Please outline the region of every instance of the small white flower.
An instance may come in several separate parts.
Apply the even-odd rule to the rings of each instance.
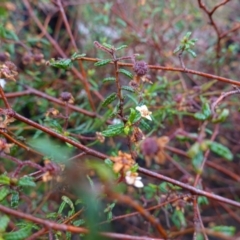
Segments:
[[[6,81],[4,79],[0,79],[0,85],[3,89],[5,87]]]
[[[151,121],[152,121],[152,119],[150,115],[153,113],[149,111],[146,105],[141,105],[143,106],[137,106],[136,109],[137,110],[139,111],[142,117],[147,119]]]
[[[142,178],[138,176],[138,173],[132,173],[131,171],[127,171],[125,177],[126,183],[130,185],[134,185],[135,187],[140,188],[144,187],[144,185],[141,180]]]
[[[114,118],[112,122],[113,125],[118,124],[122,123],[121,122],[121,120],[116,118]]]

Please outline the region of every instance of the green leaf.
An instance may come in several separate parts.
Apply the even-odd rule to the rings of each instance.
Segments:
[[[158,187],[159,191],[163,193],[168,193],[169,191],[169,186],[167,182],[164,182],[158,185]]]
[[[206,116],[202,113],[200,112],[198,112],[194,114],[194,118],[198,120],[206,120]]]
[[[173,52],[175,54],[181,50],[182,50],[182,46],[178,46],[178,48],[177,46]]]
[[[198,151],[198,153],[192,158],[192,162],[193,166],[197,173],[201,172],[200,171],[200,168],[202,163],[204,159],[203,153],[202,151]]]
[[[6,196],[10,193],[10,189],[4,186],[2,186],[0,190],[0,201],[1,201],[6,198]]]
[[[14,191],[12,192],[11,201],[11,207],[16,208],[18,207],[19,201],[19,192],[18,191]]]
[[[81,59],[82,57],[86,56],[86,54],[82,54],[75,52],[71,57],[72,62],[73,61],[77,59]]]
[[[200,150],[200,144],[196,142],[197,143],[194,143],[188,151],[187,154],[189,157],[193,159],[199,152]]]
[[[5,233],[3,234],[3,238],[6,240],[24,240],[31,235],[31,229],[28,225],[27,227],[25,227],[17,231],[12,232],[8,233]]]
[[[121,89],[126,91],[134,93],[135,91],[132,87],[128,86],[122,86]]]
[[[111,170],[114,164],[109,158],[108,158],[104,160],[105,164],[111,168]]]
[[[59,122],[55,119],[53,119],[46,117],[48,118],[44,119],[44,124],[53,130],[59,133],[62,133],[63,131],[62,127]]]
[[[10,179],[6,174],[2,174],[1,176],[0,174],[0,184],[2,184],[9,185],[10,183]]]
[[[130,169],[131,172],[134,173],[138,171],[139,167],[139,165],[137,163],[133,165]]]
[[[31,37],[27,37],[27,43],[34,45],[38,43],[39,44],[40,43],[46,45],[46,46],[50,46],[50,45],[49,41],[43,38],[37,38]]]
[[[131,126],[126,125],[124,128],[124,132],[127,136],[128,135],[131,128],[129,127]]]
[[[225,109],[222,110],[217,117],[212,120],[213,124],[214,123],[224,122],[229,115],[229,110],[225,108]]]
[[[115,49],[116,51],[120,50],[124,48],[125,48],[129,47],[127,45],[123,45]]]
[[[62,201],[61,205],[60,205],[58,210],[58,214],[62,214],[62,212],[64,208],[67,203],[64,201]]]
[[[68,204],[71,209],[70,213],[69,211],[69,216],[73,215],[75,212],[74,204],[73,203],[71,199],[66,196],[62,196],[62,200]]]
[[[233,226],[213,226],[215,227],[211,227],[211,230],[218,232],[220,232],[227,236],[233,236],[235,234],[236,230],[237,229]]]
[[[105,83],[115,82],[116,81],[115,77],[106,77],[108,78],[104,78],[102,82]]]
[[[144,186],[143,190],[145,194],[147,199],[151,199],[156,193],[157,191],[157,186],[153,184],[149,184],[146,186]]]
[[[77,227],[82,225],[85,224],[85,220],[84,219],[80,219],[73,222],[74,227],[75,226],[77,226]]]
[[[201,86],[201,91],[204,91],[202,92],[209,90],[209,88],[210,88],[217,82],[219,81],[216,80],[211,81],[207,82],[202,85]]]
[[[8,216],[4,215],[2,216],[0,216],[0,232],[4,232],[6,229],[10,220]]]
[[[171,218],[175,226],[179,229],[185,226],[186,226],[186,222],[184,214],[182,211],[175,209],[174,213],[172,214]]]
[[[199,196],[197,200],[197,201],[199,205],[208,205],[209,203],[208,199],[207,198],[203,196]]]
[[[148,131],[150,131],[152,129],[150,125],[149,125],[145,119],[141,119],[140,123],[140,127]]]
[[[0,38],[10,39],[13,40],[18,41],[19,39],[18,37],[13,31],[9,30],[2,25],[0,25]]]
[[[109,49],[113,49],[115,48],[111,45],[107,43],[103,43],[102,45]]]
[[[123,133],[124,129],[124,124],[122,123],[118,124],[108,126],[108,129],[107,129],[103,131],[102,130],[102,135],[106,137],[112,137],[120,134]]]
[[[131,79],[133,79],[133,77],[132,73],[124,69],[119,69],[118,72],[123,74]]]
[[[34,182],[34,178],[29,176],[25,176],[21,177],[18,181],[18,185],[20,186],[31,187],[36,187],[36,183]]]
[[[205,115],[206,119],[210,117],[211,115],[211,110],[209,105],[206,101],[203,105],[202,109],[202,113]]]
[[[133,123],[136,117],[137,111],[135,109],[131,108],[130,109],[130,114],[128,120],[130,123]]]
[[[102,103],[102,107],[106,107],[107,106],[115,100],[117,99],[117,94],[115,93],[113,93],[109,95]]]
[[[213,152],[226,159],[227,160],[232,161],[233,159],[233,155],[229,149],[225,146],[219,143],[212,141],[208,141],[207,144],[212,152]]]
[[[72,64],[72,60],[70,59],[61,59],[57,60],[51,59],[49,63],[49,65],[57,68],[66,70],[70,68]]]
[[[188,52],[195,58],[197,56],[195,52],[193,50],[189,49],[186,51]]]
[[[112,59],[103,59],[105,60],[101,60],[95,63],[94,66],[98,67],[106,65],[112,61]]]

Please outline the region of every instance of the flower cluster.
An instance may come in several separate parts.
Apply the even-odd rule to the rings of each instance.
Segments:
[[[133,68],[133,69],[137,76],[141,76],[141,77],[145,75],[146,75],[146,74],[148,70],[148,66],[146,62],[142,61],[138,61],[134,63]]]
[[[11,153],[10,152],[11,147],[15,146],[13,145],[15,144],[9,144],[5,141],[7,140],[3,138],[0,138],[0,153],[3,152],[7,154]]]
[[[141,177],[139,177],[137,172],[135,172],[127,171],[125,175],[125,179],[127,184],[132,185],[138,188],[142,188],[144,186],[141,180]]]
[[[153,113],[149,111],[146,105],[141,105],[143,106],[138,106],[137,105],[136,110],[140,112],[141,116],[142,117],[147,119],[151,121],[152,121],[152,119],[150,115]]]
[[[13,122],[15,121],[15,119],[9,116],[3,115],[1,116],[0,117],[0,130],[3,131],[8,131],[6,130],[8,125]]]
[[[0,65],[0,79],[4,79],[4,80],[6,79],[16,81],[15,77],[18,75],[17,68],[15,64],[9,61],[5,62],[4,64]]]
[[[35,54],[29,53],[25,53],[22,58],[22,61],[24,65],[28,65],[29,64],[34,63],[38,66],[45,63],[44,56],[42,53],[33,53]]]
[[[75,103],[74,102],[74,99],[71,93],[67,92],[62,92],[60,95],[60,99],[64,102],[71,104]]]
[[[131,169],[135,164],[135,162],[130,154],[119,151],[118,154],[118,156],[109,158],[114,162],[113,168],[114,172],[119,173],[120,171],[122,175],[124,175],[126,183],[130,185],[140,188],[144,186],[142,182],[141,181],[141,177],[139,177],[137,172],[132,172]]]

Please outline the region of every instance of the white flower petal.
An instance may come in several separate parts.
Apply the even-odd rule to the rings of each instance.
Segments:
[[[136,180],[134,183],[134,186],[138,188],[140,188],[144,187],[144,185],[140,180]]]
[[[146,115],[148,116],[145,116],[145,118],[151,121],[152,121],[152,119],[150,115]]]
[[[135,182],[135,178],[127,176],[125,176],[126,183],[130,185],[133,185]]]
[[[0,79],[0,85],[3,89],[5,87],[6,83],[7,82],[3,79]]]
[[[137,110],[140,112],[141,111],[141,107],[139,106],[137,106],[136,109]]]

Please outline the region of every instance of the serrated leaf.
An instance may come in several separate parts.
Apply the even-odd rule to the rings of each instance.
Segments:
[[[66,204],[66,203],[64,200],[60,205],[58,210],[58,214],[62,214],[62,212]]]
[[[76,52],[71,56],[71,60],[73,60],[73,61],[77,59],[81,59],[83,57],[87,55],[85,54],[81,54]]]
[[[119,69],[118,72],[123,74],[131,79],[133,79],[133,76],[131,72],[130,72],[125,69]]]
[[[135,91],[132,87],[128,86],[122,86],[121,89],[129,92],[133,92],[134,94]]]
[[[9,185],[10,183],[10,179],[6,174],[2,174],[1,176],[0,174],[0,184],[2,184]]]
[[[119,124],[111,125],[106,130],[102,131],[102,135],[106,137],[112,137],[120,134],[124,132],[124,124],[122,123]]]
[[[31,229],[28,225],[27,227],[25,227],[17,231],[12,232],[8,233],[5,233],[3,234],[3,238],[6,240],[24,240],[31,235]]]
[[[120,50],[124,48],[125,48],[129,47],[127,45],[123,45],[115,49],[116,51]]]
[[[2,188],[1,186],[0,193],[0,201],[1,201],[6,198],[6,196],[10,193],[10,189],[4,186]]]
[[[25,176],[21,177],[18,181],[18,185],[20,186],[29,187],[36,187],[36,183],[34,182],[34,178],[29,176]]]
[[[115,48],[111,45],[107,43],[106,43],[101,44],[107,48],[111,49]]]
[[[113,93],[109,95],[102,103],[102,107],[106,107],[107,106],[111,103],[116,99],[117,99],[117,94],[115,93]]]
[[[18,207],[19,201],[19,193],[17,191],[13,191],[12,193],[11,200],[11,207],[16,208]]]
[[[116,81],[115,77],[106,77],[108,78],[104,78],[102,82],[104,83],[115,82]]]
[[[101,60],[95,63],[94,66],[98,67],[106,65],[112,61],[111,59],[103,59],[105,60]]]
[[[207,143],[211,151],[224,158],[227,160],[232,161],[233,159],[233,155],[229,149],[225,146],[219,143],[212,141],[208,141]]]
[[[60,69],[68,70],[66,69],[70,68],[71,64],[72,64],[72,60],[70,59],[61,59],[57,60],[50,60],[49,64],[51,64],[49,65]]]
[[[66,202],[68,204],[71,209],[70,215],[74,214],[75,212],[74,204],[73,203],[71,199],[66,196],[62,196],[62,200]]]
[[[145,119],[141,119],[140,123],[140,127],[145,129],[146,130],[150,131],[152,129],[150,125],[149,125]]]

